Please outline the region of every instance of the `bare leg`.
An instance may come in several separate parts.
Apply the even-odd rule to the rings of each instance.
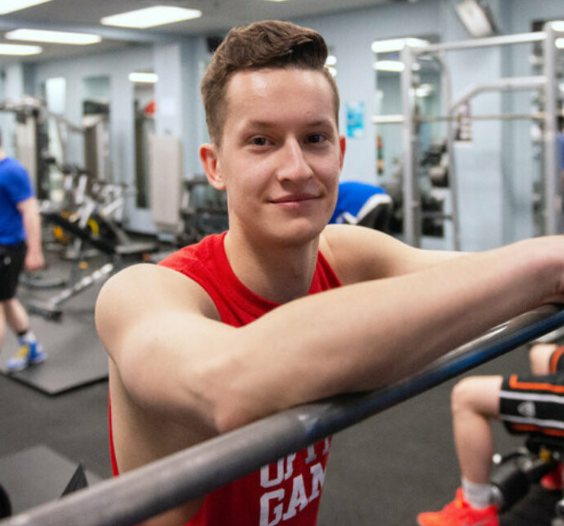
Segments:
[[[545,375],[550,374],[550,358],[558,346],[555,344],[537,344],[531,347],[529,355],[532,373],[535,375]]]
[[[6,329],[6,317],[5,313],[4,302],[0,302],[0,351],[5,337]]]
[[[502,381],[502,376],[486,376],[482,377],[470,377],[462,380],[454,388],[452,394],[452,407],[455,444],[462,476],[472,483],[485,484],[489,482],[494,445],[490,420],[499,418],[499,398]]]
[[[29,317],[24,307],[17,298],[13,298],[5,302],[4,303],[4,307],[6,319],[8,324],[15,333],[20,333],[29,329]]]

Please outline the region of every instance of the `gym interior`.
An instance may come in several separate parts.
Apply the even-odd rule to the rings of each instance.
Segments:
[[[483,251],[537,235],[562,234],[562,128],[564,100],[564,5],[561,0],[301,0],[286,1],[242,0],[159,0],[98,2],[91,0],[46,0],[7,12],[0,1],[0,123],[5,151],[23,164],[31,176],[41,208],[43,248],[47,263],[45,270],[22,275],[18,293],[47,352],[46,362],[9,375],[4,363],[18,349],[15,337],[8,330],[0,356],[0,483],[8,495],[13,516],[59,499],[73,484],[93,486],[112,477],[108,438],[108,362],[94,325],[94,304],[102,284],[119,269],[138,262],[155,263],[176,249],[228,228],[225,196],[207,184],[197,150],[208,138],[199,85],[213,52],[231,27],[265,19],[288,20],[320,31],[330,47],[329,67],[341,93],[340,128],[348,143],[342,178],[383,187],[393,200],[383,230],[415,246],[443,250]],[[460,481],[452,437],[450,395],[456,377],[335,435],[321,503],[319,526],[413,525],[418,512],[443,507]],[[562,492],[543,492],[536,482],[522,500],[500,517],[504,526],[557,525],[554,510]],[[101,21],[107,16],[160,4],[197,10],[197,18],[142,29],[119,27]],[[527,344],[463,374],[499,374],[528,371]],[[85,45],[33,41],[16,33],[25,29],[83,33],[97,37]],[[496,450],[503,456],[524,447],[524,438],[508,435],[501,426],[495,427]],[[557,331],[545,337],[557,342]]]

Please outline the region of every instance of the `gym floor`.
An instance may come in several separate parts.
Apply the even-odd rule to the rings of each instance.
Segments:
[[[456,380],[452,380],[335,436],[321,507],[319,526],[387,526],[414,525],[417,512],[438,509],[453,498],[459,476],[452,439],[449,402],[450,392]],[[2,461],[39,446],[45,447],[75,465],[82,463],[93,482],[111,477],[111,470],[108,445],[107,408],[108,381],[103,378],[54,395],[47,394],[14,377],[0,375],[0,484],[2,484]],[[80,357],[93,354],[103,358],[105,353],[94,331],[93,306],[100,284],[65,304],[61,322],[47,321],[38,316],[31,316],[34,329],[49,353],[48,361],[35,368],[64,368],[69,351]],[[548,526],[550,515],[559,492],[547,494],[534,487],[529,502],[502,518],[502,526]],[[520,349],[474,370],[471,374],[498,374],[528,370],[527,349]],[[507,453],[524,444],[522,439],[510,436],[498,425],[495,429],[497,451]],[[24,303],[38,297],[45,298],[54,291],[39,291],[22,286],[20,295]],[[1,364],[17,349],[13,335],[7,335],[0,360]],[[42,473],[41,484],[50,484],[49,473]],[[28,492],[24,484],[17,491]],[[64,487],[52,489],[61,494]]]

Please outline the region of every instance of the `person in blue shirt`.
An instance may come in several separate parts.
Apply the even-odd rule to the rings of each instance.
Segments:
[[[363,225],[363,220],[377,207],[387,208],[381,211],[389,217],[392,201],[390,197],[383,188],[372,184],[354,181],[344,181],[339,184],[337,203],[333,214],[329,222],[331,224],[348,224]],[[380,230],[386,230],[386,220],[380,222],[383,228],[374,227]]]
[[[7,156],[3,148],[0,134],[0,350],[8,325],[17,334],[20,350],[7,361],[6,368],[8,372],[15,372],[45,360],[46,354],[30,327],[29,317],[24,307],[16,297],[18,282],[22,270],[33,271],[44,267],[44,258],[41,245],[41,222],[37,202],[29,175],[23,166],[15,159]]]

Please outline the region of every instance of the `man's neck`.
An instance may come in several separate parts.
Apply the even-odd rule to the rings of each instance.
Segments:
[[[262,245],[249,243],[243,238],[230,231],[225,240],[225,250],[232,269],[241,282],[254,293],[265,299],[278,303],[283,303],[307,295],[310,289],[317,262],[319,239],[313,240],[307,244],[300,246],[265,247]]]
[[[1,146],[0,148],[0,161],[4,160],[7,156],[3,148]]]

